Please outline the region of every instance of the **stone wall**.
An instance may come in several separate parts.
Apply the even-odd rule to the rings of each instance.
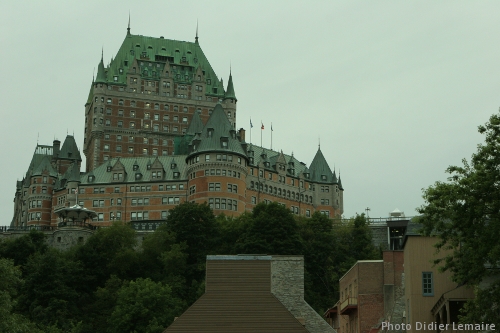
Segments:
[[[272,256],[271,269],[271,291],[290,312],[300,321],[305,321],[305,327],[312,333],[324,333],[328,332],[335,333],[337,332],[312,308],[307,303],[304,299],[304,261],[303,256]]]
[[[388,228],[386,224],[384,223],[385,224],[369,225],[369,226],[372,231],[372,236],[373,236],[372,240],[373,244],[377,247],[381,246],[382,250],[387,250],[388,248]]]

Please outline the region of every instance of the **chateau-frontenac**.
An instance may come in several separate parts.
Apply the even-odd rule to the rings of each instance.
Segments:
[[[83,151],[86,157],[85,171],[81,170],[82,158],[74,137],[68,134],[63,143],[55,139],[52,145],[37,145],[32,160],[22,181],[17,182],[14,203],[15,207],[11,227],[33,225],[57,226],[58,218],[54,212],[61,208],[77,205],[89,208],[98,214],[93,224],[108,224],[114,220],[149,222],[153,223],[166,219],[170,209],[183,202],[208,203],[216,214],[237,215],[250,210],[258,203],[275,201],[289,208],[293,213],[308,216],[317,210],[331,217],[339,217],[343,211],[343,189],[340,178],[331,169],[319,148],[309,167],[292,156],[246,142],[245,130],[236,128],[237,101],[231,73],[226,87],[215,73],[202,50],[196,36],[194,43],[131,34],[129,26],[125,39],[116,55],[106,67],[102,57],[95,77],[92,81],[85,105],[85,117]]]

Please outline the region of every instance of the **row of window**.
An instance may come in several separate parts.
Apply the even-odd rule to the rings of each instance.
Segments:
[[[205,172],[205,176],[211,176],[216,175],[227,176],[231,177],[240,178],[241,177],[241,173],[235,171],[223,169],[206,169]]]
[[[142,142],[144,144],[148,144],[152,143],[154,145],[159,145],[160,141],[158,138],[154,138],[150,139],[151,138],[144,137],[141,139],[140,137],[128,136],[128,142],[135,142],[135,139],[138,139],[139,142],[136,143],[138,143]],[[169,143],[169,141],[171,141],[170,143],[173,144],[173,140],[163,139],[161,142],[163,146],[167,146]],[[123,137],[122,135],[116,135],[116,138],[115,136],[116,141],[122,141]],[[104,137],[105,140],[110,140],[110,134],[105,134]]]
[[[216,154],[216,161],[222,161],[233,162],[233,155],[221,154]],[[189,160],[189,164],[194,164],[200,162],[200,156],[197,156],[190,159]],[[211,156],[210,154],[206,154],[204,160],[206,161],[204,162],[209,162],[211,160]],[[241,164],[242,161],[241,157],[236,157],[237,163]]]
[[[312,203],[312,196],[301,194],[299,196],[299,192],[296,192],[275,187],[266,185],[262,183],[251,181],[250,184],[250,188],[259,190],[265,193],[268,193],[274,195],[290,198],[293,200],[299,200],[303,201],[307,203]]]
[[[154,156],[159,156],[159,149],[157,148],[152,148],[151,151],[151,155]],[[103,147],[103,151],[105,152],[109,152],[110,150],[110,145],[106,143]],[[134,147],[130,146],[127,149],[127,153],[132,154],[136,153],[135,152]],[[142,154],[148,157],[149,153],[149,149],[147,148],[142,148]],[[122,146],[118,144],[115,148],[116,153],[117,152],[123,152]],[[161,151],[161,156],[168,156],[168,149],[165,149]],[[109,155],[105,155],[104,161],[106,161],[110,159]]]
[[[211,209],[228,210],[237,211],[237,202],[238,201],[229,199],[223,198],[209,198],[209,206]]]
[[[152,129],[154,133],[155,132],[160,132],[160,128],[164,132],[170,132],[170,126],[168,125],[161,126],[158,124],[153,124],[145,123],[141,126],[145,129]],[[135,123],[136,122],[130,121],[127,128],[134,129],[138,128]],[[116,125],[119,129],[124,127],[124,125],[123,121],[119,120]],[[174,133],[178,133],[179,131],[179,127],[177,126],[172,126],[172,132]],[[104,123],[105,126],[110,127],[111,125],[111,120],[107,119],[106,119]],[[185,134],[187,129],[185,128],[181,128],[182,135],[183,134]],[[93,125],[97,124],[97,118],[93,118]],[[99,118],[99,124],[102,125],[103,123],[103,118]],[[187,125],[187,120],[186,123]]]

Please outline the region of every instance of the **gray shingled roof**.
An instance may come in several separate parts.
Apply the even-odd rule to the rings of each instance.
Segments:
[[[157,169],[152,169],[148,170],[147,165],[153,163],[151,157],[146,156],[144,157],[114,158],[110,161],[112,166],[114,167],[118,161],[124,166],[126,175],[123,181],[129,183],[151,182],[151,172]],[[162,180],[165,181],[178,181],[185,180],[186,163],[185,162],[186,156],[176,156],[170,155],[172,156],[158,156],[158,160],[163,166],[164,176]],[[88,184],[111,183],[113,175],[113,170],[107,172],[107,164],[103,164],[92,171],[80,176],[81,184]],[[94,175],[96,179],[92,182],[88,181],[89,175]],[[139,172],[143,175],[140,179],[135,179],[135,174]],[[134,172],[133,166],[136,162],[138,166],[138,170]],[[179,178],[174,178],[174,172],[180,172]],[[172,169],[172,163],[175,163],[176,167]],[[159,182],[156,178],[154,181]]]
[[[210,117],[201,132],[200,136],[196,136],[191,142],[191,145],[196,148],[192,152],[192,154],[203,152],[213,151],[230,152],[239,154],[246,157],[247,155],[242,146],[242,144],[238,139],[235,130],[229,121],[225,112],[221,105],[222,104],[217,104],[214,109]],[[221,142],[221,138],[227,138],[228,144],[227,148],[223,148]],[[213,130],[211,135],[208,133]]]
[[[70,159],[75,160],[82,161],[82,159],[76,143],[74,137],[71,135],[67,135],[66,139],[65,140],[59,153],[58,157],[64,159]]]

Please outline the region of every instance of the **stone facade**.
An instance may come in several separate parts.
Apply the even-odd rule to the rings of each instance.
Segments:
[[[272,256],[271,263],[271,291],[290,312],[297,318],[304,321],[306,329],[310,332],[336,332],[313,308],[311,308],[304,299],[304,261],[303,256]]]

